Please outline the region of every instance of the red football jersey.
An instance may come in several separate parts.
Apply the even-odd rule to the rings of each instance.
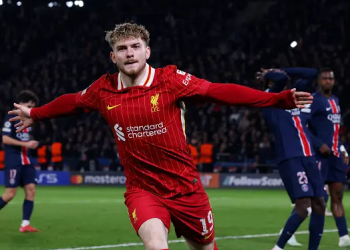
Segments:
[[[113,132],[117,145],[121,162],[125,170],[127,191],[134,191],[140,189],[147,190],[163,197],[171,197],[177,194],[185,194],[197,190],[201,185],[199,172],[193,163],[193,159],[186,143],[184,119],[184,111],[182,107],[181,98],[187,97],[204,96],[211,82],[194,77],[187,73],[177,70],[177,66],[168,66],[164,68],[155,69],[147,65],[147,74],[138,86],[125,87],[119,73],[104,75],[85,90],[77,95],[78,103],[90,109],[97,109],[105,118]]]

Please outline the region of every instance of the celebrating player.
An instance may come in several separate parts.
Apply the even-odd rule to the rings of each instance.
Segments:
[[[30,218],[33,210],[35,193],[36,175],[36,171],[29,158],[28,149],[37,149],[39,142],[34,140],[30,140],[30,133],[31,129],[30,127],[23,129],[20,133],[16,133],[15,123],[9,120],[15,116],[13,115],[7,115],[2,130],[2,141],[5,146],[5,188],[6,186],[5,192],[0,199],[0,209],[1,209],[16,196],[18,186],[24,187],[25,195],[25,199],[23,205],[23,214],[22,223],[19,232],[38,232],[38,230],[30,226]],[[34,107],[38,104],[38,98],[32,91],[23,91],[18,94],[17,101],[21,106],[30,109]]]
[[[287,221],[276,245],[272,250],[282,250],[301,224],[308,216],[308,211],[312,210],[309,227],[310,233],[308,250],[317,250],[320,243],[323,231],[325,219],[325,204],[323,196],[324,190],[324,186],[321,174],[318,168],[311,143],[309,132],[305,128],[307,123],[300,116],[300,109],[283,110],[274,108],[263,108],[263,114],[265,119],[275,137],[275,147],[277,166],[287,192],[291,200],[295,205],[294,210]],[[299,75],[303,77],[295,83],[294,87],[300,88],[306,86],[308,73],[307,69],[292,68],[290,69],[282,69],[283,71],[272,70],[272,71],[263,70],[258,78],[264,82],[268,92],[280,92],[285,88],[289,79],[287,73],[294,73],[303,70],[307,72]]]
[[[312,102],[311,94],[292,90],[276,94],[268,93],[233,84],[221,84],[211,83],[179,70],[174,66],[156,69],[145,63],[151,54],[149,32],[142,26],[131,23],[116,25],[114,30],[107,32],[106,39],[112,48],[111,59],[118,69],[120,73],[104,75],[83,91],[75,94],[66,94],[39,108],[30,109],[21,105],[14,104],[18,110],[10,113],[18,115],[12,121],[22,120],[17,125],[21,131],[37,121],[87,111],[98,110],[104,117],[113,131],[121,160],[127,178],[125,200],[132,225],[148,250],[168,249],[167,239],[171,220],[173,223],[178,237],[184,236],[190,248],[207,250],[218,249],[214,240],[214,221],[209,199],[203,188],[198,170],[194,165],[192,157],[186,144],[186,137],[182,123],[182,112],[180,101],[187,99],[215,102],[230,105],[255,106],[272,106],[289,109],[303,106]]]
[[[331,198],[331,209],[338,229],[339,237],[339,247],[350,246],[350,239],[348,232],[344,209],[342,201],[343,199],[343,183],[347,183],[345,169],[345,164],[348,164],[349,158],[343,154],[347,153],[343,147],[341,147],[339,140],[340,122],[341,118],[339,102],[338,98],[331,93],[334,86],[334,74],[332,70],[328,69],[321,69],[318,75],[318,84],[321,90],[313,94],[314,100],[311,106],[302,110],[304,115],[309,122],[309,128],[312,134],[312,143],[317,151],[316,157],[325,183],[328,184]]]

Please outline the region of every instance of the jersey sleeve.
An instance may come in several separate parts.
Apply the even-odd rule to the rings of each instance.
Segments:
[[[263,116],[266,122],[271,122],[276,116],[273,115],[273,110],[275,109],[271,108],[263,108],[262,111]]]
[[[271,108],[262,108],[262,113],[264,118],[266,122],[271,122],[275,116],[273,114],[273,110],[275,109]],[[269,92],[271,91],[269,87],[266,91],[265,89],[265,92]],[[276,84],[275,82],[274,85]]]
[[[15,124],[14,122],[10,122],[9,119],[12,117],[8,115],[5,118],[4,123],[2,129],[2,135],[7,135],[5,136],[13,137],[15,133],[16,130],[14,126]]]
[[[312,104],[309,104],[304,107],[306,108],[301,109],[301,113],[304,118],[305,119],[306,119],[309,125],[307,129],[310,131],[311,142],[314,148],[317,149],[318,149],[324,144],[322,140],[317,137],[313,134],[312,128],[310,128],[310,122],[312,119],[314,115],[316,115],[319,109],[318,107],[319,107],[318,99],[316,98],[314,98],[314,100]]]
[[[318,106],[319,106],[318,102],[318,98],[315,98],[315,95],[313,95],[314,98],[312,104],[308,104],[302,109],[301,110],[301,114],[306,118],[309,122],[316,113],[317,115],[318,110]]]
[[[283,90],[287,84],[289,79],[287,75],[285,74],[284,73],[271,71],[272,72],[267,72],[265,75],[265,79],[269,80],[273,82],[273,85],[269,88],[267,92],[276,93],[283,91]]]
[[[323,144],[324,144],[322,140],[318,138],[310,131],[311,142],[314,148],[316,149],[320,149]]]
[[[208,89],[210,84],[211,84],[209,81],[202,79],[196,77],[188,73],[178,70],[176,66],[168,66],[167,69],[170,81],[169,82],[169,86],[174,92],[177,97],[178,98],[182,98],[196,96],[200,96],[202,97],[206,95]]]
[[[76,101],[78,106],[84,108],[86,112],[98,109],[98,91],[101,85],[104,81],[108,81],[108,75],[104,75],[99,78],[99,79],[92,83],[92,84],[82,91],[78,92],[76,95]]]
[[[34,121],[41,121],[47,119],[62,117],[74,114],[85,112],[89,112],[98,109],[99,100],[98,91],[100,88],[101,81],[108,80],[105,74],[100,79],[96,81],[87,88],[80,92],[72,94],[66,94],[61,96],[57,98],[51,102],[43,106],[31,109],[30,113],[31,117]]]

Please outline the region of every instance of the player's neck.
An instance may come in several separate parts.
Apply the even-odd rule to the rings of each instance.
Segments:
[[[137,86],[142,80],[147,72],[147,63],[142,71],[137,75],[135,77],[131,77],[127,75],[122,72],[120,72],[122,81],[125,86],[126,87],[130,87]]]
[[[332,96],[332,92],[330,89],[329,91],[325,90],[321,90],[321,93],[325,96],[329,98]]]

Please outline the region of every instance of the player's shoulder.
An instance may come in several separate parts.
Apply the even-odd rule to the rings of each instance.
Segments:
[[[9,118],[10,119],[14,117],[16,116],[12,114],[6,114],[4,118],[4,122],[9,122]]]
[[[313,102],[317,102],[323,99],[324,96],[319,92],[315,92],[312,94],[313,98]]]
[[[114,79],[118,77],[118,73],[113,73],[115,74],[104,74],[101,76],[90,85],[91,87],[98,88],[105,84],[108,84],[114,81]]]
[[[319,97],[320,96],[320,92],[316,92],[312,93],[312,95],[315,99],[315,97]]]
[[[13,115],[6,114],[6,116],[5,116],[2,128],[2,132],[10,133],[12,130],[13,125],[14,127],[14,122],[10,122],[9,119],[15,116]]]
[[[109,84],[112,80],[113,82],[113,74],[105,74],[103,75],[93,82],[82,91],[81,95],[84,95],[87,91],[92,92],[94,92],[101,88],[104,85]]]
[[[338,102],[339,100],[339,98],[335,95],[330,96],[333,97],[331,98]]]
[[[168,65],[162,68],[157,68],[156,71],[159,75],[169,76],[176,76],[176,75],[180,76],[184,76],[189,73],[180,70],[176,65]]]

